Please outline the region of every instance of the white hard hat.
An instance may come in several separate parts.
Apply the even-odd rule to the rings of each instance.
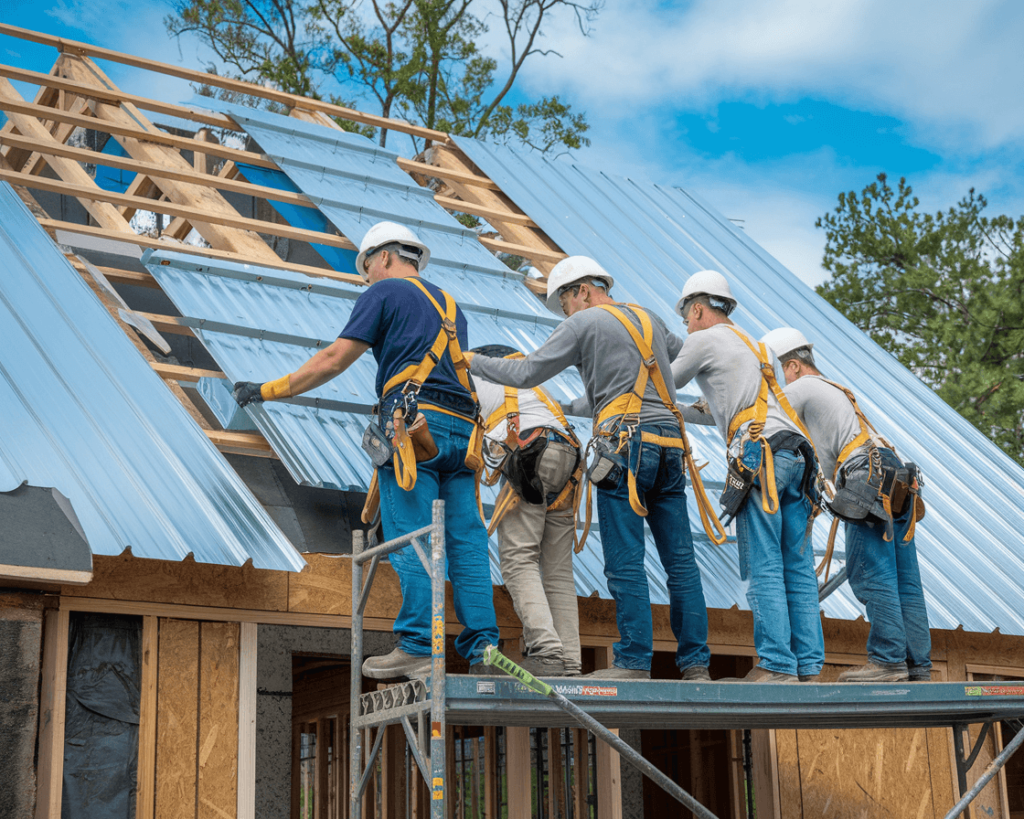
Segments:
[[[725,277],[720,272],[709,270],[704,270],[693,274],[687,280],[683,287],[681,295],[674,310],[683,317],[683,306],[689,299],[701,295],[706,295],[721,298],[730,303],[726,313],[731,312],[737,302]]]
[[[767,345],[775,354],[778,359],[792,352],[805,347],[809,349],[814,347],[798,329],[787,327],[782,327],[769,332],[761,338],[761,342]]]
[[[598,279],[605,282],[609,291],[614,284],[614,279],[599,263],[589,257],[581,256],[569,256],[556,264],[547,278],[547,308],[556,315],[561,316],[565,315],[560,305],[558,294],[560,289],[567,285],[591,279]]]
[[[419,273],[427,266],[430,256],[430,250],[421,242],[416,234],[406,226],[388,221],[384,221],[375,224],[367,231],[359,245],[359,252],[356,259],[356,270],[364,280],[368,282],[368,277],[364,270],[364,264],[366,256],[384,245],[396,242],[411,249],[409,253],[398,253],[416,266]]]

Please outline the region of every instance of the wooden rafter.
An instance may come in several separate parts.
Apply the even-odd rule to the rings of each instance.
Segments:
[[[46,229],[123,242],[141,248],[175,248],[166,239],[182,240],[195,229],[210,247],[183,246],[184,251],[218,260],[280,269],[362,285],[360,277],[323,268],[284,262],[262,237],[273,236],[350,249],[355,245],[344,236],[283,225],[274,215],[270,220],[241,216],[224,196],[233,194],[302,207],[316,207],[305,195],[249,183],[239,171],[240,163],[275,170],[276,163],[263,154],[221,144],[209,128],[245,132],[228,116],[166,103],[119,90],[94,61],[93,57],[218,86],[286,105],[294,117],[337,129],[336,117],[410,134],[434,143],[435,151],[428,160],[397,158],[397,164],[420,184],[433,187],[435,201],[446,210],[480,216],[498,229],[500,236],[479,238],[487,250],[523,256],[544,272],[566,254],[442,133],[279,92],[0,24],[0,32],[57,46],[61,53],[49,74],[0,65],[0,107],[9,117],[0,131],[0,180],[13,183]],[[222,451],[274,457],[261,434],[213,431],[182,387],[205,377],[224,378],[224,373],[165,363],[154,358],[132,328],[121,323],[135,345]],[[77,224],[49,218],[28,191],[34,189],[74,197],[85,207],[93,224]],[[66,143],[79,128],[114,137],[128,156],[114,156]],[[102,165],[135,174],[125,193],[102,190],[85,167],[89,165]],[[142,210],[172,216],[161,240],[135,233],[129,220]],[[108,267],[101,270],[110,282],[159,288],[151,274]],[[146,114],[187,119],[197,124],[194,138],[164,132]],[[191,327],[175,316],[143,314],[160,333],[193,334]],[[37,84],[38,90],[31,103],[21,98],[10,80]],[[526,281],[534,292],[543,292],[543,283]],[[89,280],[85,267],[71,258]]]

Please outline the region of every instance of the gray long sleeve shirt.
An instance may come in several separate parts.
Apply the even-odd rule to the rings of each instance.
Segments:
[[[695,379],[708,403],[717,428],[728,446],[728,428],[733,418],[739,413],[755,404],[761,387],[762,377],[758,360],[740,337],[727,324],[720,324],[688,335],[682,349],[671,365],[676,388],[681,388]],[[773,393],[769,392],[767,417],[763,434],[768,437],[782,430],[800,431],[779,406]],[[756,346],[757,341],[744,331],[740,330]]]
[[[601,309],[589,308],[575,314],[559,324],[541,347],[523,359],[502,359],[474,356],[470,371],[496,383],[522,388],[537,386],[570,366],[576,366],[581,374],[586,392],[585,401],[573,401],[573,409],[578,412],[586,406],[593,408],[595,417],[613,400],[633,389],[643,362],[640,353],[627,330],[616,317]],[[675,397],[671,384],[671,361],[683,347],[682,339],[668,331],[661,318],[648,311],[652,321],[654,354],[665,380],[671,399]],[[640,421],[675,423],[675,417],[663,404],[653,383],[649,380],[645,391]],[[628,307],[618,305],[639,330],[640,325]]]
[[[861,429],[851,402],[842,391],[828,383],[820,376],[805,375],[786,387],[785,392],[788,399],[810,434],[823,472],[827,478],[832,479],[838,457],[844,447],[860,433]],[[866,454],[867,443],[852,454],[848,462],[852,464]]]

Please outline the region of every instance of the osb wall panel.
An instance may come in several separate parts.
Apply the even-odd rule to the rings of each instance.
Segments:
[[[255,569],[250,565],[239,567],[195,563],[191,557],[181,561],[138,559],[128,554],[113,557],[96,555],[93,559],[93,581],[83,586],[63,586],[61,592],[63,597],[86,597],[116,600],[223,607],[268,611],[285,611],[287,607],[288,572]]]
[[[159,626],[157,709],[156,797],[155,816],[187,819],[196,817],[196,783],[199,675],[199,622],[161,618]]]
[[[198,741],[198,819],[227,819],[237,814],[238,747],[239,647],[240,626],[236,623],[203,622],[200,628],[200,667]]]

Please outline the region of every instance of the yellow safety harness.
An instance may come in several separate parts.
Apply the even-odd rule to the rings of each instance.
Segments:
[[[759,472],[761,483],[762,507],[767,514],[776,514],[780,505],[775,481],[773,453],[763,432],[767,417],[769,391],[774,395],[781,408],[794,423],[813,449],[814,445],[809,433],[790,403],[777,381],[771,359],[766,346],[763,342],[754,343],[742,332],[732,325],[726,325],[741,339],[758,360],[762,378],[759,392],[754,404],[734,416],[727,430],[727,446],[731,444],[735,434],[745,423],[750,422],[746,435],[753,443],[761,442],[762,456]],[[818,510],[812,510],[812,521]]]
[[[685,422],[669,391],[653,351],[653,329],[651,320],[644,309],[636,305],[625,305],[637,318],[641,326],[639,331],[619,306],[603,304],[595,306],[614,316],[628,332],[641,355],[642,363],[633,389],[608,403],[595,420],[595,434],[610,437],[612,433],[602,431],[602,425],[610,419],[621,415],[617,453],[627,448],[639,425],[645,390],[649,381],[653,382],[662,403],[674,416],[679,426],[680,438],[665,437],[640,430],[640,441],[681,450],[689,472],[692,486],[703,526],[709,538],[718,546],[727,540],[727,535],[704,489],[699,468],[695,465],[685,430]],[[636,485],[636,475],[627,462],[628,485],[630,505],[637,516],[646,517],[647,510],[640,501]],[[589,513],[592,486],[588,480],[586,501]]]
[[[895,448],[883,437],[877,431],[860,408],[853,392],[843,385],[822,377],[821,380],[841,391],[851,403],[860,428],[859,433],[846,444],[838,455],[832,478],[833,484],[844,462],[857,450],[867,444],[872,451],[882,447],[892,450],[895,454]],[[914,537],[917,521],[924,515],[924,505],[915,486],[910,486],[907,491],[911,496],[911,515],[909,525],[903,541],[908,542]],[[825,570],[825,582],[827,580],[840,518],[834,515],[830,530],[825,555],[817,570],[819,575]],[[883,507],[891,519],[893,516],[892,505],[892,495],[880,495]],[[869,468],[873,468],[874,459],[869,458]]]
[[[503,421],[507,422],[505,444],[510,451],[528,443],[519,439],[520,425],[518,388],[504,386],[504,402],[490,414],[483,424],[485,435],[491,432]],[[585,464],[582,459],[560,492],[548,507],[546,511],[558,511],[571,507],[574,515],[574,522],[578,523],[578,511],[583,492],[583,478]],[[532,392],[545,406],[560,424],[562,428],[548,428],[578,450],[580,445],[558,403],[542,387],[533,387]],[[502,519],[523,500],[510,483],[506,482],[496,500],[488,532],[492,535]],[[579,553],[584,547],[591,524],[591,511],[588,505],[582,537],[578,533],[578,526],[574,526],[574,552]],[[483,482],[489,486],[497,482],[501,475],[500,467],[489,472],[485,471]],[[523,354],[517,352],[504,357],[510,359],[523,359]]]
[[[441,317],[441,327],[435,340],[420,363],[407,366],[389,379],[384,386],[382,398],[400,386],[403,394],[417,394],[445,352],[449,352],[459,382],[470,394],[475,405],[479,406],[476,392],[468,373],[468,365],[458,340],[456,322],[457,306],[453,298],[445,291],[441,291],[445,303],[443,308],[417,276],[401,279],[416,287],[425,295]],[[398,484],[403,490],[410,491],[416,483],[416,453],[413,441],[404,421],[405,409],[401,404],[394,411],[393,463]],[[473,421],[473,428],[465,460],[466,466],[476,473],[477,506],[484,520],[479,486],[484,464],[482,454],[483,430],[481,420],[478,415]],[[379,495],[378,476],[375,468],[362,517],[365,523],[375,518]],[[463,418],[461,414],[437,405],[422,403],[418,407]],[[425,419],[421,414],[412,425],[414,429],[425,423]]]

